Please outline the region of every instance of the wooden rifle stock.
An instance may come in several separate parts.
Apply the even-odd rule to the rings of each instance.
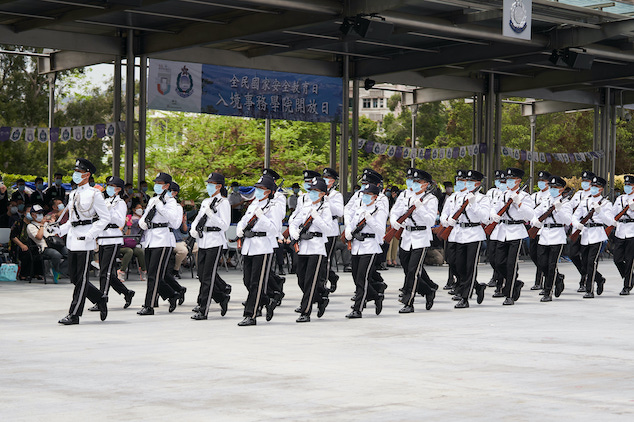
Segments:
[[[580,221],[581,224],[585,225],[593,216],[595,211],[593,207],[588,213],[587,215],[583,217]],[[576,230],[570,235],[570,239],[574,242],[576,242],[581,232],[581,230]],[[601,205],[605,199],[605,197],[600,200],[598,205]]]
[[[294,242],[293,247],[296,253],[299,253],[299,240],[301,240],[301,235],[307,232],[311,225],[312,225],[313,219],[312,215],[309,215],[306,220],[300,227],[300,239]],[[289,231],[288,228],[287,231]]]
[[[615,221],[617,221],[625,215],[629,209],[629,205],[626,205],[622,211],[618,214],[615,217]],[[606,235],[610,236],[615,227],[616,226],[609,226],[605,228]]]
[[[390,243],[393,238],[400,239],[404,228],[396,229],[391,226],[384,237],[384,243]],[[402,224],[407,218],[409,218],[416,208],[416,206],[412,204],[408,209],[402,216],[397,219],[398,224]],[[432,193],[435,189],[435,185],[430,183],[424,195],[420,199],[420,203],[426,198],[428,194]]]
[[[487,225],[484,230],[487,236],[490,236],[493,231],[498,224],[499,223],[494,221]],[[496,215],[500,216],[503,215],[513,203],[513,199],[509,199]],[[518,193],[525,190],[528,185],[529,184],[524,184],[519,190],[518,188]]]
[[[547,218],[551,216],[555,209],[555,205],[554,204],[546,210],[538,219],[541,222],[545,221]],[[540,229],[540,228],[532,226],[528,231],[528,234],[531,239],[534,239],[537,235]],[[561,201],[574,195],[574,192],[571,190],[569,193],[563,196],[562,197]]]
[[[366,223],[366,219],[364,217],[357,225],[355,229],[353,230],[352,234],[353,236],[358,233],[365,227]],[[343,243],[347,243],[347,247],[349,251],[350,250],[352,249],[352,242],[351,240],[347,240],[345,236],[345,229],[344,231],[340,237],[341,238]]]
[[[246,232],[247,230],[251,230],[257,222],[258,218],[258,217],[254,214],[249,220],[244,230]],[[243,237],[239,237],[238,239],[237,237],[236,243],[237,249],[242,249]]]
[[[453,226],[450,226],[446,227],[442,227],[438,234],[438,237],[444,240],[447,240],[453,229]],[[461,207],[456,211],[452,217],[456,221],[464,212],[468,204],[468,200],[465,200]]]

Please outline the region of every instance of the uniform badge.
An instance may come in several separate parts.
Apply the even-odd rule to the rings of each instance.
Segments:
[[[177,94],[183,98],[187,98],[192,94],[193,90],[193,79],[188,70],[184,65],[177,77],[177,86],[176,90]]]
[[[512,30],[516,33],[522,33],[526,29],[527,25],[527,12],[523,2],[523,0],[515,0],[510,9],[510,17],[509,24]]]

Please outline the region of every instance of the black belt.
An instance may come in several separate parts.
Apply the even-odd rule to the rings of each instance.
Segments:
[[[335,220],[339,218],[338,216],[332,216],[332,219]]]
[[[625,218],[627,219],[621,219],[616,222],[620,223],[633,223],[634,221],[634,219],[630,218]]]
[[[584,226],[589,227],[602,227],[605,225],[601,223],[588,223]]]
[[[459,223],[459,226],[462,227],[476,227],[482,225],[479,223],[475,223],[471,222],[473,223]]]
[[[300,238],[302,240],[309,240],[315,237],[322,237],[322,233],[318,232],[308,232],[300,234]]]
[[[111,223],[107,225],[105,229],[110,229],[117,228],[118,230],[119,226],[117,224]]]
[[[500,220],[500,222],[509,225],[513,225],[524,224],[524,221],[520,220],[508,220],[504,219],[506,220]]]
[[[80,220],[72,222],[71,223],[72,226],[75,227],[83,225],[88,225],[93,223],[99,220],[99,217],[97,216],[91,219],[85,220]]]
[[[217,232],[221,231],[221,228],[214,226],[213,227],[205,226],[202,231],[205,232]]]
[[[548,224],[544,224],[543,227],[550,228],[558,228],[566,226],[564,224],[554,223],[550,223]]]
[[[267,235],[266,232],[257,232],[249,230],[248,230],[244,232],[244,237],[248,238],[257,237],[264,237]]]
[[[407,226],[406,229],[408,231],[420,231],[427,230],[427,226]]]
[[[164,228],[168,227],[169,223],[148,223],[148,229]]]
[[[366,239],[371,238],[375,238],[375,234],[373,233],[357,233],[353,235],[353,238],[360,241],[364,241]]]

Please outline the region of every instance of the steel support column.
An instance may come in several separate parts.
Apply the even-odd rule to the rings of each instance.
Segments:
[[[56,78],[56,71],[47,75],[49,87],[49,98],[48,121],[49,130],[53,127],[54,123],[54,119],[55,97],[54,93]],[[53,143],[49,132],[48,149],[47,153],[48,159],[48,185],[52,186],[54,179],[54,156]]]
[[[330,141],[329,160],[329,164],[330,168],[336,168],[337,156],[337,139],[336,141],[337,133],[337,122],[330,122]]]
[[[529,116],[530,122],[530,137],[531,135],[530,143],[530,147],[531,155],[533,154],[535,149],[536,127],[536,116],[534,115]],[[534,162],[531,158],[530,165],[530,170],[529,177],[530,175],[529,192],[533,194],[534,178]]]
[[[145,180],[146,148],[146,137],[147,115],[147,55],[142,55],[140,59],[140,82],[139,105],[139,137],[138,150],[137,181],[139,185],[141,181]]]
[[[358,177],[358,151],[359,129],[359,80],[354,78],[353,83],[352,126],[351,149],[351,165],[350,174],[351,186],[354,186]]]
[[[134,39],[133,30],[128,30],[127,35],[126,76],[126,135],[124,156],[125,180],[126,183],[132,183],[134,175],[133,173],[134,167],[133,159],[134,149],[134,120],[135,115],[134,110],[135,81],[134,74],[135,59],[134,52]]]
[[[616,157],[617,123],[618,118],[617,115],[617,110],[616,105],[613,104],[611,107],[611,133],[609,145],[609,149],[611,153],[610,168],[608,169],[609,183],[610,199],[613,201],[615,198],[614,189],[615,185],[616,165]],[[615,98],[616,96],[616,90],[615,92]],[[613,101],[614,104],[617,101]]]
[[[478,93],[476,97],[477,101],[476,108],[476,119],[475,123],[476,127],[476,142],[479,146],[483,141],[483,132],[484,134],[483,120],[484,106],[483,101],[484,97],[482,93]],[[476,158],[478,164],[477,166],[477,170],[484,173],[484,157],[482,154],[478,154]]]
[[[418,105],[412,105],[411,108],[411,126],[412,124],[411,133],[411,145],[412,151],[413,153],[416,143],[416,127],[417,113]],[[411,155],[410,166],[412,167],[416,167],[415,164],[415,155],[413,154]]]
[[[116,56],[114,64],[114,89],[113,112],[113,120],[117,125],[121,118],[122,86],[121,79],[122,75],[121,62],[121,56]],[[112,153],[112,175],[119,177],[120,175],[121,153],[121,136],[118,126],[113,138]]]
[[[600,149],[601,122],[600,117],[600,106],[594,106],[594,115],[593,138],[593,151]],[[596,159],[592,161],[592,172],[597,174],[598,168],[598,163]]]
[[[267,118],[265,121],[265,133],[264,156],[264,168],[270,168],[271,164],[271,119]]]
[[[349,118],[349,57],[345,56],[343,59],[343,96],[342,103],[343,103],[342,114],[339,166],[340,184],[340,190],[344,197],[348,194],[348,164]]]
[[[489,74],[489,84],[486,102],[486,113],[485,136],[485,141],[487,146],[487,150],[485,156],[485,175],[488,181],[493,180],[494,175],[494,171],[493,167],[494,163],[494,128],[495,100],[496,94],[494,89],[495,79],[495,74]]]
[[[501,168],[501,143],[502,121],[502,98],[501,94],[497,93],[495,97],[496,98],[495,127],[495,139],[493,159],[492,168],[492,172],[490,176],[489,182],[493,180],[494,174],[494,170]]]

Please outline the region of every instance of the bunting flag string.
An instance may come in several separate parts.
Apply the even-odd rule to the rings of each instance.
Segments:
[[[96,135],[98,138],[111,137],[117,133],[121,133],[125,132],[125,121],[96,124],[67,127],[10,127],[4,126],[0,127],[0,142],[9,141],[17,142],[24,139],[28,144],[36,140],[42,143],[59,141],[66,142],[72,140],[79,141],[92,139]]]
[[[421,160],[438,159],[457,159],[486,153],[486,144],[477,144],[458,147],[436,148],[415,148],[391,145],[381,143],[364,139],[358,139],[358,149],[363,150],[368,153],[373,153],[379,155],[383,154],[393,158],[411,159],[413,157]]]
[[[530,161],[544,163],[550,163],[554,161],[557,161],[565,163],[570,163],[590,161],[603,158],[605,153],[601,150],[585,152],[552,153],[548,153],[535,151],[528,151],[504,146],[501,149],[501,155],[504,157],[511,157],[519,161]]]

